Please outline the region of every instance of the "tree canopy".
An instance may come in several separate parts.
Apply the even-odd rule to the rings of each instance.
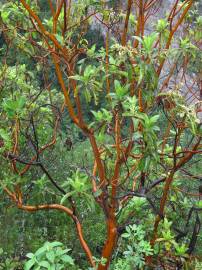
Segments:
[[[6,220],[0,224],[1,233],[14,234],[11,241],[4,239],[0,256],[0,269],[21,269],[21,260],[25,269],[73,269],[121,270],[144,269],[200,269],[202,244],[200,232],[202,203],[201,124],[201,36],[202,18],[200,14],[200,2],[191,0],[179,1],[148,0],[108,1],[85,0],[69,1],[62,0],[52,1],[9,0],[0,2],[0,156],[0,192],[1,196],[0,213]],[[15,241],[19,243],[19,251],[14,250]]]

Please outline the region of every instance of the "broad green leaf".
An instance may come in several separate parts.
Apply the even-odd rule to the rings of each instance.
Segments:
[[[54,263],[55,258],[55,254],[53,250],[49,250],[51,251],[46,252],[46,258],[47,258],[49,262]]]
[[[26,254],[26,257],[31,258],[35,257],[34,256],[34,254],[33,253],[30,253]]]
[[[56,241],[49,243],[51,247],[58,247],[63,246],[63,243]]]
[[[39,266],[49,269],[50,267],[50,266],[49,262],[45,261],[42,261],[38,263],[39,265]]]
[[[38,256],[46,252],[46,246],[44,246],[40,248],[36,251],[35,256]]]
[[[35,260],[32,259],[30,260],[29,261],[25,263],[24,270],[30,270],[35,263]]]
[[[65,254],[65,256],[64,254],[61,258],[63,262],[68,263],[71,265],[74,265],[74,261],[71,257],[71,256]]]

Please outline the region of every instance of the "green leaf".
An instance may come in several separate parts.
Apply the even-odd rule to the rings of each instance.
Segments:
[[[124,238],[129,238],[130,236],[130,234],[128,233],[124,233],[120,236]]]
[[[40,248],[36,251],[35,256],[37,256],[41,255],[46,252],[46,246],[44,246]]]
[[[75,76],[70,76],[67,78],[76,80],[80,81],[84,81],[83,76],[77,75],[73,75]]]
[[[91,94],[88,90],[87,88],[84,92],[85,97],[87,102],[90,103],[90,102],[92,98]]]
[[[159,19],[157,23],[157,24],[156,28],[157,32],[161,33],[164,32],[168,25],[168,22],[164,19]]]
[[[120,82],[116,80],[114,82],[115,90],[117,94],[118,95],[120,91],[121,87],[122,89]]]
[[[158,36],[158,33],[152,33],[151,35],[147,36],[144,37],[143,42],[143,46],[146,52],[149,54],[152,52],[152,48],[154,43],[156,40]]]
[[[74,194],[74,191],[73,191],[66,193],[62,198],[60,202],[60,204],[63,204],[66,200],[67,199]]]
[[[31,266],[34,266],[35,262],[36,261],[32,259],[30,260],[29,261],[25,263],[24,270],[29,270],[33,267]]]
[[[138,168],[139,170],[144,172],[145,166],[145,158],[142,158],[139,163],[138,166]]]
[[[196,202],[195,206],[201,208],[202,208],[202,200],[200,200]]]
[[[65,254],[65,256],[64,254],[61,258],[63,262],[68,263],[71,265],[74,265],[74,261],[71,256]]]
[[[56,241],[49,243],[51,247],[58,247],[63,246],[63,243]]]
[[[49,262],[54,263],[55,258],[55,254],[53,250],[51,250],[46,253],[46,258],[47,258]]]
[[[34,256],[34,254],[33,253],[30,253],[26,254],[26,257],[31,258],[35,257]]]
[[[156,116],[152,116],[150,119],[151,124],[152,123],[156,123],[160,116],[158,115],[154,115]]]
[[[131,37],[137,40],[141,43],[143,43],[143,40],[138,36],[133,36]]]
[[[95,53],[96,48],[96,44],[94,44],[89,50],[88,48],[87,55],[89,57],[93,57]]]
[[[65,255],[64,254],[69,252],[70,251],[72,250],[70,249],[64,249],[64,250],[60,248],[57,248],[56,253],[57,256]]]
[[[50,268],[50,266],[49,262],[45,261],[42,261],[38,263],[39,265],[40,266],[41,266],[48,269]]]
[[[103,257],[101,259],[101,263],[104,267],[106,265],[107,261],[107,259]]]
[[[7,133],[5,129],[0,129],[0,137],[4,139],[6,141],[10,141],[10,137],[8,133]]]
[[[126,85],[122,86],[119,81],[115,80],[114,82],[115,90],[117,97],[120,99],[124,97],[128,91],[129,87],[129,85]]]
[[[21,96],[17,101],[17,107],[19,110],[23,108],[26,102],[26,98],[23,96]]]
[[[47,270],[57,270],[55,266],[56,265],[50,265],[49,269]]]

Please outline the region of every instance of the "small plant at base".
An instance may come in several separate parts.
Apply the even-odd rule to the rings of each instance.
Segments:
[[[51,270],[61,270],[66,269],[68,268],[65,268],[70,266],[74,267],[74,261],[71,256],[67,255],[67,253],[71,250],[69,249],[63,249],[63,244],[55,241],[56,242],[47,242],[34,253],[28,253],[27,256],[30,259],[25,263],[24,270],[32,270],[30,269],[37,270],[42,270],[46,269]]]
[[[153,251],[151,247],[149,242],[145,241],[145,231],[144,231],[142,226],[140,225],[133,224],[126,227],[126,232],[121,235],[121,237],[125,239],[127,248],[128,249],[123,252],[124,258],[118,259],[118,260],[115,265],[115,270],[125,270],[140,269],[145,266],[145,262],[144,257],[147,256],[152,255]]]

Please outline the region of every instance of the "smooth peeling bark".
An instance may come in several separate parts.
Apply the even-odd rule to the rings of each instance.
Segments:
[[[60,14],[65,1],[63,0],[62,0],[59,5],[55,14],[55,15],[53,19],[53,33],[56,34],[57,30],[57,25],[58,19]]]
[[[126,18],[125,20],[123,33],[122,38],[122,42],[121,40],[122,46],[126,46],[127,39],[128,27],[129,23],[129,19],[131,11],[133,1],[132,0],[128,0],[127,11]]]
[[[173,180],[174,174],[174,172],[171,172],[169,176],[167,178],[165,182],[165,184],[162,199],[161,197],[160,206],[159,215],[157,215],[155,221],[154,225],[153,238],[151,241],[152,248],[154,245],[155,241],[157,237],[157,233],[159,224],[164,214],[164,210],[166,203],[167,199],[171,184]]]
[[[100,263],[97,270],[107,270],[110,265],[110,263],[112,255],[117,243],[117,226],[116,222],[115,213],[113,209],[111,209],[109,215],[109,217],[107,217],[107,239],[103,248],[102,253],[102,258],[106,259],[106,261],[105,265],[103,265]]]

